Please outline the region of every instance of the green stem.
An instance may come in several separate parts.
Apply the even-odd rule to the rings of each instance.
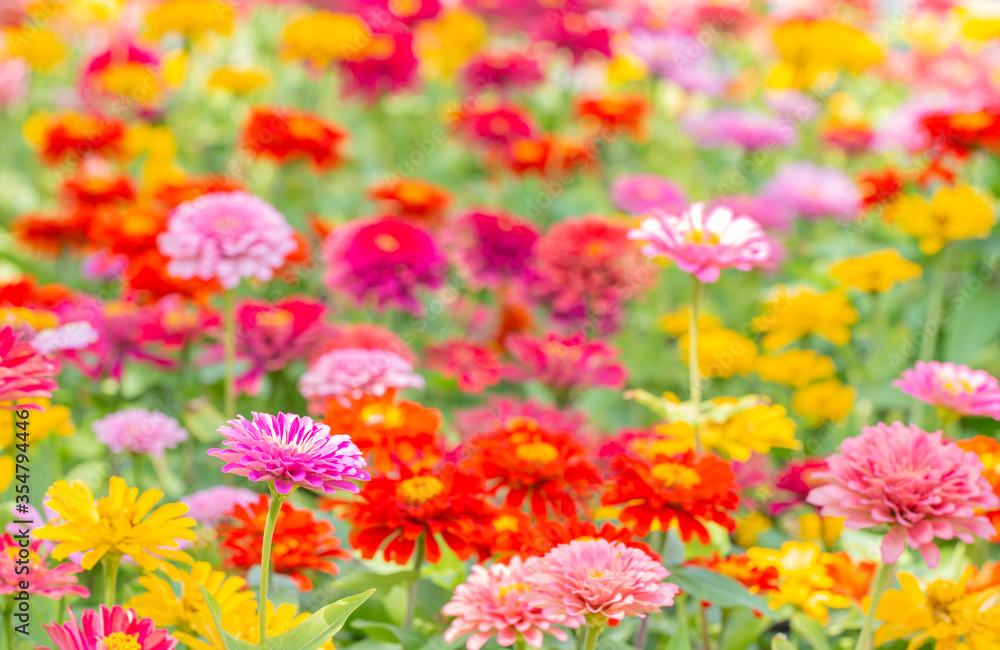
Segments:
[[[236,327],[235,290],[227,290],[224,295],[225,304],[224,309],[225,326],[224,335],[225,371],[224,415],[227,419],[236,417],[235,382]]]
[[[416,543],[415,556],[415,566],[414,564],[415,577],[409,586],[408,600],[403,625],[403,629],[409,629],[412,625],[415,613],[417,599],[417,595],[421,569],[425,558],[425,546],[426,542],[425,538],[426,532],[421,534]]]
[[[598,638],[603,630],[603,625],[588,625],[586,635],[585,650],[595,650]]]
[[[140,455],[134,452],[130,452],[132,464],[132,471],[133,487],[139,488],[141,493],[141,487],[140,483],[141,479],[140,472]]]
[[[689,327],[689,370],[690,400],[692,411],[692,424],[694,431],[695,449],[699,457],[703,452],[700,428],[701,381],[698,360],[698,318],[702,289],[702,284],[696,277],[692,276],[692,291]]]
[[[711,644],[709,626],[707,614],[707,607],[699,604],[702,641],[703,646],[703,650],[711,650]]]
[[[874,650],[874,630],[875,616],[879,601],[893,579],[895,572],[895,563],[880,564],[874,579],[872,596],[868,611],[858,638],[855,650]]]
[[[116,604],[117,590],[117,578],[118,570],[121,558],[121,554],[106,554],[102,561],[104,580],[104,602],[108,607],[112,607]]]
[[[3,597],[3,604],[0,608],[2,612],[3,618],[4,637],[7,641],[7,647],[13,648],[14,640],[14,636],[12,619],[14,608],[14,602],[12,597]]]
[[[526,640],[519,634],[516,643],[516,650],[527,650]]]
[[[275,526],[282,506],[288,495],[279,494],[273,484],[269,484],[271,496],[265,527],[261,559],[259,610],[259,650],[265,650],[266,644],[266,629],[267,599],[272,542]]]

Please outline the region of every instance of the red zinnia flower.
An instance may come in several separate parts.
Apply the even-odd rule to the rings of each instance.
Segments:
[[[971,113],[961,112],[936,112],[922,118],[921,125],[929,137],[929,141],[944,147],[961,157],[978,148],[993,149],[1000,147],[1000,108],[985,108],[979,111]]]
[[[272,565],[275,572],[288,575],[300,590],[308,591],[312,590],[312,580],[303,572],[308,571],[319,571],[332,575],[338,574],[339,569],[332,559],[349,559],[351,554],[341,547],[332,524],[325,520],[315,518],[311,510],[298,508],[287,502],[281,509],[275,525],[272,552]],[[227,515],[232,520],[221,524],[216,528],[225,566],[246,570],[261,563],[264,530],[270,497],[262,494],[257,502],[247,505],[238,504]]]
[[[48,213],[37,212],[19,215],[14,221],[11,228],[15,238],[25,246],[37,252],[52,255],[58,255],[70,250],[79,250],[87,240],[86,236],[92,215],[90,210],[79,209]]]
[[[296,159],[310,159],[317,170],[326,171],[336,168],[344,160],[339,148],[347,137],[347,133],[340,126],[308,113],[285,108],[258,107],[253,109],[243,132],[243,147],[260,156],[268,157],[281,164]]]
[[[526,110],[512,104],[506,104],[493,109],[479,110],[474,110],[459,116],[461,126],[474,138],[487,145],[504,145],[515,140],[531,137],[535,130],[531,116]]]
[[[606,522],[599,528],[595,523],[572,518],[562,520],[550,519],[534,520],[521,510],[504,509],[493,520],[490,543],[490,554],[498,556],[498,561],[505,562],[516,555],[524,559],[534,556],[542,556],[556,546],[576,540],[589,539],[604,539],[610,542],[619,542],[627,546],[642,550],[655,559],[659,559],[659,555],[643,542],[636,539],[632,530]]]
[[[419,179],[398,179],[376,186],[369,193],[372,199],[378,201],[386,214],[433,224],[440,222],[452,201],[450,193],[444,188]]]
[[[85,168],[64,181],[62,190],[66,199],[72,203],[95,207],[112,203],[132,201],[136,196],[136,189],[130,177],[124,174],[102,173],[95,173]]]
[[[504,424],[490,432],[473,436],[464,445],[462,467],[482,477],[489,483],[493,494],[506,490],[505,502],[509,507],[519,508],[529,498],[531,511],[536,517],[546,517],[549,507],[567,517],[573,517],[598,488],[602,481],[598,468],[589,461],[589,451],[569,432],[543,429],[532,418],[508,418]]]
[[[107,157],[121,157],[125,150],[126,123],[113,118],[67,113],[57,117],[46,125],[41,135],[40,146],[40,154],[47,163],[54,165],[69,161],[80,164],[88,154],[95,154]]]
[[[621,96],[608,96],[597,98],[583,98],[577,101],[577,113],[582,118],[589,118],[597,122],[602,127],[614,132],[623,131],[639,141],[645,137],[646,118],[649,112],[649,105],[647,99],[638,95],[623,95]]]
[[[481,478],[473,474],[466,474],[449,464],[440,469],[423,469],[415,472],[406,467],[401,467],[401,477],[397,479],[379,475],[363,486],[357,499],[351,502],[327,500],[322,507],[329,509],[346,504],[344,515],[351,523],[350,543],[367,559],[372,559],[388,539],[382,554],[385,560],[402,565],[407,564],[414,552],[418,539],[424,535],[427,560],[433,564],[441,560],[441,552],[438,537],[462,559],[468,559],[476,550],[476,540],[481,539],[483,529],[490,526],[493,519],[493,508],[486,499]]]
[[[156,237],[166,229],[167,214],[163,211],[147,204],[133,204],[121,207],[109,206],[95,212],[89,224],[88,235],[90,242],[115,254],[121,254],[131,257],[150,250],[156,250]]]
[[[154,199],[168,212],[182,204],[193,200],[203,195],[221,192],[229,192],[240,191],[244,189],[242,185],[227,176],[210,174],[202,176],[191,176],[175,181],[169,181],[159,186],[154,195]]]
[[[166,272],[167,260],[155,247],[132,258],[123,276],[125,290],[123,296],[128,299],[140,303],[154,302],[171,294],[177,294],[191,299],[200,304],[205,304],[213,293],[222,291],[217,281],[206,281],[196,278],[189,280],[177,279]]]
[[[693,451],[672,456],[658,453],[650,459],[621,455],[614,460],[608,489],[601,499],[602,505],[624,507],[619,517],[623,524],[631,526],[639,537],[647,535],[655,524],[661,530],[665,530],[676,520],[682,539],[689,542],[695,534],[702,544],[708,544],[710,537],[704,522],[715,522],[731,531],[735,530],[735,522],[730,514],[739,504],[738,488],[735,482],[735,476],[728,463],[711,454],[697,457]]]
[[[869,208],[886,205],[902,192],[905,186],[905,181],[900,172],[892,167],[887,167],[881,170],[866,172],[859,175],[856,182],[862,194],[862,204],[865,209]]]

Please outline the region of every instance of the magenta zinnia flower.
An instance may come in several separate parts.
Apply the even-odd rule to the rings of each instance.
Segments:
[[[146,454],[152,457],[162,457],[166,449],[172,449],[188,438],[188,432],[175,419],[163,413],[139,408],[130,408],[109,415],[94,422],[92,428],[98,441],[108,446],[113,453],[130,452],[136,454]]]
[[[174,650],[179,642],[165,630],[157,628],[152,618],[141,618],[131,609],[124,609],[118,606],[111,608],[101,605],[99,610],[84,610],[82,617],[82,621],[78,621],[74,612],[70,608],[69,613],[71,620],[63,625],[42,625],[55,645],[55,648],[36,646],[41,650],[105,650],[121,648],[132,650]]]
[[[343,61],[342,68],[344,75],[344,90],[347,95],[360,95],[372,103],[384,94],[390,94],[413,88],[419,81],[418,71],[419,63],[413,48],[413,35],[407,32],[399,33],[379,33],[375,35],[381,51],[359,59]]]
[[[10,326],[6,326],[0,332],[0,408],[11,409],[16,408],[34,410],[43,410],[38,405],[29,403],[13,405],[9,402],[40,397],[50,398],[57,385],[53,377],[58,371],[58,363],[46,357],[30,344],[20,340],[20,335]]]
[[[502,93],[514,89],[523,91],[544,80],[544,75],[537,59],[526,53],[514,51],[510,52],[482,52],[472,56],[465,65],[461,75],[465,84],[475,93],[486,90],[497,90]]]
[[[503,377],[515,381],[536,380],[559,392],[586,387],[603,387],[620,390],[626,383],[626,370],[617,360],[617,351],[602,340],[587,340],[579,333],[565,338],[553,333],[541,338],[525,335],[511,336],[507,343],[509,352],[515,358],[516,363],[503,369]]]
[[[983,370],[974,370],[964,365],[934,361],[928,362],[918,361],[914,368],[905,371],[893,384],[905,393],[927,404],[950,411],[958,416],[985,416],[1000,421],[1000,382]]]
[[[448,644],[467,634],[473,634],[466,642],[467,650],[479,650],[494,636],[501,647],[512,647],[521,639],[531,648],[542,648],[544,634],[548,633],[561,641],[567,641],[567,633],[554,625],[567,623],[568,616],[544,615],[540,607],[529,604],[526,597],[531,593],[525,583],[537,563],[537,558],[529,558],[526,562],[516,556],[507,564],[494,564],[488,568],[474,566],[466,581],[455,589],[452,599],[442,608],[442,614],[457,617],[443,636]]]
[[[570,617],[569,626],[578,627],[587,619],[599,622],[620,621],[627,616],[644,617],[646,613],[659,612],[661,607],[672,605],[679,589],[675,584],[662,582],[670,574],[665,567],[642,550],[603,539],[578,540],[555,547],[542,557],[525,580],[531,590],[527,598],[531,604],[541,607],[545,615]]]
[[[670,213],[680,212],[685,208],[688,202],[684,191],[668,180],[655,174],[627,174],[616,177],[611,185],[610,192],[612,203],[619,209],[631,215],[642,215],[654,209],[660,209]]]
[[[449,249],[453,250],[457,265],[474,284],[489,287],[497,287],[511,281],[521,281],[529,277],[531,272],[529,267],[534,249],[539,236],[536,227],[529,220],[497,212],[471,211],[456,219],[454,226],[449,232]]]
[[[425,385],[423,377],[415,373],[413,365],[401,356],[391,351],[350,348],[333,350],[318,358],[300,378],[299,389],[303,396],[312,401],[335,397],[357,399],[366,394],[381,396],[389,389],[421,388]]]
[[[159,251],[169,260],[167,270],[169,274],[182,279],[218,280],[225,289],[234,289],[243,278],[255,278],[264,282],[272,280],[275,270],[283,266],[288,255],[299,248],[293,230],[282,214],[261,198],[242,191],[209,193],[180,205],[170,214],[166,230],[157,237]]]
[[[907,546],[919,550],[929,568],[936,568],[941,553],[934,543],[935,538],[949,540],[955,538],[971,544],[975,537],[990,538],[995,531],[987,516],[977,515],[975,511],[995,509],[1000,503],[986,478],[981,475],[985,467],[975,453],[964,451],[955,444],[943,439],[941,432],[928,433],[915,426],[896,422],[862,428],[862,435],[841,442],[841,452],[828,458],[829,471],[816,472],[811,478],[821,484],[809,493],[808,502],[821,508],[822,516],[846,517],[845,525],[855,530],[889,524],[889,529],[881,544],[882,562],[895,563]]]
[[[288,495],[296,485],[318,490],[330,494],[340,489],[355,493],[360,490],[353,481],[370,481],[370,475],[363,469],[367,464],[362,453],[348,435],[333,435],[328,425],[314,422],[311,418],[282,413],[275,415],[253,412],[251,421],[239,416],[218,429],[225,439],[226,449],[211,449],[208,453],[227,462],[222,471],[246,477],[252,481],[272,481],[279,493]]]
[[[323,248],[328,269],[324,279],[328,287],[349,293],[359,304],[370,296],[376,299],[377,307],[395,306],[416,313],[422,309],[416,294],[421,287],[436,288],[442,284],[447,270],[446,260],[431,235],[422,229],[396,218],[380,218],[360,221],[336,228],[330,234]]]
[[[681,270],[694,275],[700,282],[711,283],[717,281],[723,269],[730,268],[748,271],[767,263],[773,253],[773,247],[758,223],[746,216],[737,216],[727,207],[716,208],[705,217],[703,203],[695,203],[679,217],[656,210],[628,234],[630,238],[645,243],[641,250],[649,258],[667,258],[673,260]]]
[[[54,599],[59,599],[68,595],[89,596],[89,589],[78,584],[76,575],[83,570],[81,566],[72,562],[59,563],[53,566],[48,565],[49,554],[50,550],[42,540],[31,541],[27,548],[28,554],[25,562],[18,562],[18,555],[23,547],[9,534],[0,534],[0,595],[10,594],[21,591],[20,583],[29,576],[27,592]],[[22,534],[30,529],[26,528],[16,534]]]

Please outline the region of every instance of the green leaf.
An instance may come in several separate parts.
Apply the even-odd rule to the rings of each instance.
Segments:
[[[773,637],[771,646],[772,650],[797,650],[795,645],[790,642],[784,634],[778,634]]]
[[[764,617],[757,617],[750,609],[740,608],[726,613],[723,650],[743,650],[760,639],[761,635],[771,626],[772,622]]]
[[[371,589],[363,593],[343,599],[322,608],[292,630],[276,637],[268,637],[268,647],[272,650],[316,650],[325,644],[343,627],[350,615],[374,593],[376,589]]]
[[[796,612],[792,617],[790,622],[792,631],[802,637],[812,646],[813,650],[831,650],[827,632],[821,624],[815,619],[806,615],[801,612]]]
[[[419,650],[457,650],[460,648],[465,648],[465,640],[463,639],[458,640],[451,643],[446,642],[441,636],[435,636],[429,640],[426,644],[420,647]]]
[[[204,444],[214,443],[220,439],[217,429],[227,420],[215,407],[209,400],[200,399],[191,402],[181,417],[186,429],[200,442]]]
[[[400,584],[408,584],[418,577],[414,570],[408,570],[386,574],[380,574],[368,572],[359,572],[336,579],[329,582],[325,589],[340,591],[349,591],[360,588],[372,588],[385,590]]]
[[[351,627],[361,630],[379,630],[384,631],[389,638],[384,640],[394,640],[403,646],[405,650],[418,650],[424,646],[428,640],[428,636],[412,630],[408,630],[392,624],[373,621],[361,620],[356,620],[351,623]],[[378,635],[368,634],[374,638],[382,638]]]
[[[671,574],[668,580],[678,585],[685,592],[690,594],[692,598],[712,603],[722,608],[747,607],[768,616],[773,615],[766,601],[756,595],[750,594],[744,586],[731,578],[715,572],[695,567],[678,566],[669,568]]]
[[[227,650],[256,650],[257,646],[245,641],[236,638],[223,629],[221,622],[221,607],[216,599],[209,591],[200,584],[198,586],[209,608],[217,630],[218,631]]]

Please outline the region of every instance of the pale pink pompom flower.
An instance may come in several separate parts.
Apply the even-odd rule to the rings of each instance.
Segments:
[[[283,266],[287,257],[299,247],[293,230],[283,215],[273,206],[257,196],[243,191],[210,193],[181,204],[170,214],[166,230],[157,237],[159,251],[168,258],[167,272],[174,277],[185,279],[217,280],[226,289],[236,288],[244,277],[266,282],[272,280],[275,270]]]
[[[192,493],[179,501],[189,506],[189,510],[185,515],[194,519],[200,524],[207,526],[214,526],[227,518],[228,514],[238,505],[247,505],[257,502],[259,495],[251,490],[223,485],[217,485]]]
[[[679,217],[655,209],[637,227],[629,232],[629,238],[643,243],[642,253],[651,258],[667,258],[674,261],[680,269],[695,276],[700,282],[711,283],[717,281],[723,269],[730,268],[748,271],[766,264],[773,253],[773,246],[758,223],[748,216],[736,216],[728,207],[718,207],[705,214],[704,203],[694,203]]]
[[[162,457],[167,449],[172,449],[188,438],[188,433],[177,420],[163,413],[140,408],[130,408],[110,414],[94,422],[92,428],[98,441],[108,446],[113,453],[130,452],[136,454],[147,454],[152,457]]]
[[[642,550],[602,539],[578,540],[555,547],[542,557],[526,581],[531,590],[528,599],[531,604],[541,607],[546,616],[568,616],[566,624],[574,628],[584,624],[605,623],[609,620],[620,621],[627,616],[644,617],[646,613],[659,612],[661,607],[672,605],[679,589],[676,585],[662,581],[670,575],[664,566]]]
[[[975,537],[989,539],[996,531],[986,516],[976,514],[977,510],[994,510],[1000,503],[983,473],[984,467],[978,456],[944,439],[941,432],[928,433],[915,426],[896,422],[863,428],[861,435],[842,441],[840,453],[827,458],[828,470],[815,472],[810,478],[818,485],[809,492],[807,502],[820,507],[822,516],[846,518],[845,526],[852,529],[866,529],[886,524],[890,527],[881,544],[882,562],[894,563],[908,546],[919,551],[929,568],[936,568],[940,559],[940,551],[934,542],[935,538],[947,540],[955,538],[971,544]]]
[[[321,409],[322,403],[327,398],[359,399],[366,394],[382,397],[388,389],[423,388],[424,378],[416,373],[412,364],[399,354],[386,350],[374,350],[357,348],[334,349],[315,360],[299,380],[299,389],[302,395]]]
[[[906,370],[893,384],[903,392],[927,404],[950,411],[959,416],[985,416],[1000,421],[1000,382],[984,370],[975,370],[963,365],[933,361],[929,362],[918,361],[914,368]]]
[[[542,648],[544,634],[549,634],[561,641],[566,641],[568,637],[565,631],[554,625],[567,623],[567,617],[558,615],[545,615],[540,607],[529,604],[527,598],[530,592],[525,580],[534,570],[538,561],[535,557],[524,561],[515,556],[508,564],[495,564],[487,568],[477,565],[464,583],[457,587],[450,602],[443,607],[442,614],[456,617],[444,635],[444,639],[448,644],[467,634],[472,634],[466,642],[467,650],[480,650],[494,635],[499,646],[512,647],[521,638],[531,648]]]

